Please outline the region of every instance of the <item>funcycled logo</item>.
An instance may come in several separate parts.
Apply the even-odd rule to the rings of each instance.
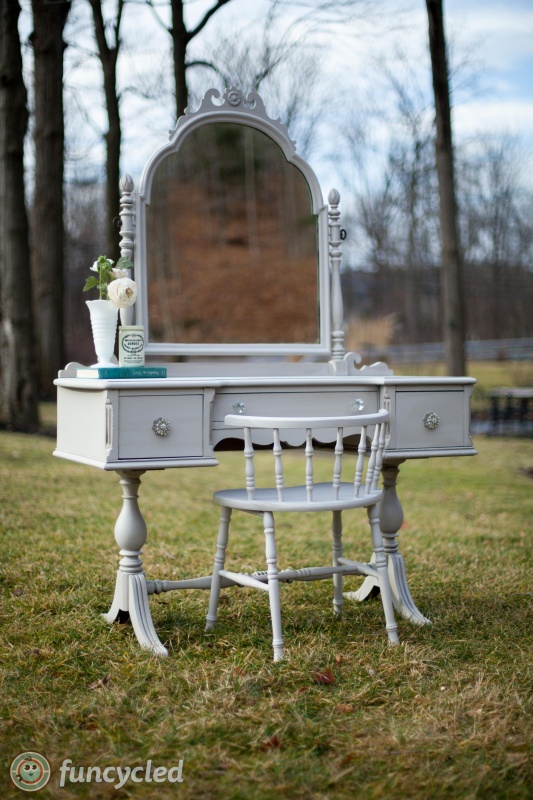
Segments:
[[[50,778],[51,772],[50,764],[45,757],[35,752],[24,752],[19,755],[13,760],[10,770],[10,775],[14,784],[24,791],[30,792],[39,790],[47,784]]]

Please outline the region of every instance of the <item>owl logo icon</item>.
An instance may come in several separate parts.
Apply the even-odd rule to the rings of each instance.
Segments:
[[[11,778],[14,784],[24,791],[30,792],[39,790],[47,784],[50,778],[51,772],[50,764],[45,757],[35,752],[24,752],[16,757],[11,764],[10,773]]]

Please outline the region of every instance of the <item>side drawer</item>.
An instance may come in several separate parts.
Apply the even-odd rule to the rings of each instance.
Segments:
[[[396,391],[395,442],[395,449],[426,449],[464,446],[465,416],[468,412],[467,399],[463,391],[439,391]]]
[[[204,428],[203,411],[204,403],[203,394],[142,394],[124,393],[119,396],[118,433],[118,459],[153,459],[202,457],[204,453]],[[153,428],[155,421],[161,419],[168,423],[168,431],[167,435],[157,435]],[[159,428],[164,430],[167,426],[163,425]]]
[[[225,430],[224,419],[227,414],[239,413],[263,416],[299,416],[342,415],[371,413],[378,410],[378,392],[365,390],[335,391],[311,391],[303,389],[299,391],[293,391],[217,393],[214,403],[213,416],[213,429]]]

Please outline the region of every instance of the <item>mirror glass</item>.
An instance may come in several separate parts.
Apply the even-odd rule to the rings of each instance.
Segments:
[[[146,242],[149,336],[152,343],[312,343],[319,342],[319,310],[317,217],[313,214],[310,190],[303,173],[287,161],[280,147],[269,136],[254,128],[237,123],[214,122],[197,128],[183,140],[178,151],[168,155],[157,168],[153,179],[150,204],[146,209]]]

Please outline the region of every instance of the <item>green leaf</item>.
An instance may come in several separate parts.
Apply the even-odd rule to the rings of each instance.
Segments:
[[[84,292],[98,286],[99,282],[99,279],[95,276],[91,276],[86,279],[86,281],[85,285],[83,289]]]
[[[116,265],[116,268],[121,269],[132,269],[134,265],[132,261],[126,256],[122,256],[118,261]]]

